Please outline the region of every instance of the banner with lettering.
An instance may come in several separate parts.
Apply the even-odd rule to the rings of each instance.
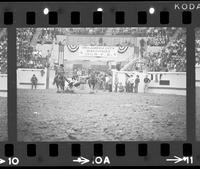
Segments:
[[[85,57],[100,58],[116,58],[117,56],[118,47],[108,46],[80,46],[79,49],[79,56]]]
[[[125,60],[130,59],[134,56],[134,47],[130,47],[120,48],[117,46],[82,46],[70,45],[66,45],[65,47],[64,54],[64,58],[67,60],[81,60],[100,61],[121,61]],[[129,48],[129,50],[126,49]]]

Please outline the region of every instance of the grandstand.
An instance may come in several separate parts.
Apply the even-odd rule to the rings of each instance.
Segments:
[[[171,39],[164,47],[160,53],[157,53],[149,54],[149,59],[148,66],[150,69],[150,71],[168,71],[185,72],[186,70],[186,36],[185,31],[181,28],[179,28],[173,35],[171,38]]]
[[[6,28],[0,28],[0,74],[6,74],[7,72],[7,33]]]
[[[200,29],[197,29],[195,33],[196,33],[196,42],[195,40],[196,44],[195,50],[197,51],[195,51],[196,59],[196,64],[199,65],[200,65]]]
[[[195,80],[196,84],[195,82],[196,87],[195,92],[196,90],[196,125],[197,123],[196,128],[196,132],[197,140],[200,140],[200,132],[199,134],[200,128],[200,106],[199,102],[200,96],[200,30],[198,27],[195,32],[195,38],[196,36],[195,45],[196,45],[195,50],[196,59],[195,76]]]
[[[34,53],[38,53],[35,49],[37,44],[58,44],[61,40],[64,45],[75,45],[96,46],[123,46],[136,47],[140,48],[140,56],[145,57],[145,64],[148,68],[149,71],[169,71],[186,72],[186,60],[185,31],[181,28],[114,28],[25,28],[23,29],[17,29],[17,43],[18,67],[31,68],[45,68],[45,63],[44,56],[40,56],[39,54],[36,57]],[[123,70],[129,70],[133,68],[135,64],[134,58],[132,61],[129,61],[124,65]],[[157,48],[163,49],[158,52],[149,52],[144,48]],[[137,41],[142,38],[146,39],[146,46],[142,47]]]

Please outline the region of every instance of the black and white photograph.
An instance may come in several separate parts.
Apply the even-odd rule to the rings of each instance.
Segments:
[[[117,27],[113,28],[109,27],[102,27],[94,28],[87,27],[85,28],[16,28],[17,40],[16,42],[17,52],[17,131],[18,141],[27,142],[68,141],[183,141],[187,139],[186,132],[186,29],[179,27]],[[6,55],[1,55],[1,71],[6,62]],[[5,97],[0,97],[1,104],[6,102]],[[1,108],[1,117],[5,110]],[[6,42],[1,40],[2,44]]]
[[[0,28],[0,141],[7,141],[7,105],[7,29],[5,28]]]
[[[195,31],[196,40],[195,45],[196,45],[195,48],[196,61],[195,66],[195,73],[196,89],[196,136],[197,140],[200,140],[200,28],[197,28]]]

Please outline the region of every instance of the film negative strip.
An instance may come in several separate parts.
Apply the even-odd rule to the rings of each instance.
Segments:
[[[26,2],[0,3],[0,156],[0,166],[162,166],[200,166],[200,48],[200,2],[144,2],[139,2]]]

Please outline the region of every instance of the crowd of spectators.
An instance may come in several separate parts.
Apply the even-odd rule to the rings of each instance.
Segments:
[[[134,36],[134,33],[148,38],[147,46],[160,46],[164,49],[159,53],[147,53],[146,55],[148,62],[148,66],[151,71],[182,71],[180,72],[186,71],[186,53],[185,34],[181,30],[175,39],[171,39],[177,30],[178,29],[172,28],[116,28],[112,28],[110,32],[113,35],[124,35],[128,34]],[[30,44],[35,32],[36,32],[36,28],[25,28],[21,29],[17,29],[17,43],[18,67],[37,68],[44,68],[45,64],[42,58],[39,54],[35,55],[33,53],[33,48]],[[39,36],[37,39],[38,42],[48,42],[52,43],[52,41],[56,40],[56,35],[60,35],[75,34],[79,35],[84,34],[99,35],[109,33],[108,28],[42,28]],[[123,42],[115,45],[119,46],[129,46],[133,45],[128,41]],[[106,45],[102,39],[97,42],[102,45]],[[171,44],[164,48],[169,42]]]
[[[94,28],[88,28],[90,27],[86,28],[42,28],[42,37],[47,35],[48,34],[52,35],[53,37],[56,35],[129,35],[138,37],[139,35],[140,37],[142,36],[144,37],[149,36],[153,37],[159,35],[166,36],[172,36],[174,33],[176,29],[176,28],[171,27],[171,28],[166,27],[162,28],[153,27],[147,28],[126,27],[106,28],[105,27],[99,28],[98,27]],[[23,28],[17,30],[20,31],[25,31],[22,33],[26,36],[30,35],[31,38],[33,32],[34,33],[36,30],[36,28]]]
[[[40,69],[44,69],[47,65],[47,63],[46,58],[41,57],[43,56],[38,56],[34,55],[30,58],[28,59],[22,59],[18,60],[17,65],[18,68],[25,68]]]
[[[70,28],[68,29],[70,34],[87,35],[104,35],[107,30],[107,28]]]
[[[41,61],[43,60],[41,55],[39,53],[35,54],[34,55],[33,48],[31,45],[31,42],[35,32],[36,32],[36,28],[19,28],[21,29],[17,29],[17,65],[18,68],[44,68],[44,63]]]
[[[186,41],[185,34],[180,33],[176,39],[172,41],[168,47],[163,49],[161,52],[155,53],[148,53],[147,56],[149,58],[148,60],[148,64],[147,64],[150,71],[163,71],[167,72],[171,71],[178,72],[185,72],[186,70]]]
[[[37,41],[37,43],[41,43],[52,44],[54,40],[55,41],[56,40],[56,36],[57,34],[61,34],[57,29],[51,28],[43,28],[41,31],[41,33],[38,38]]]
[[[200,65],[200,29],[197,29],[196,32],[196,39],[195,44],[196,42],[195,46],[195,50],[196,60],[196,64],[199,65]]]
[[[196,64],[200,65],[200,40],[196,40],[196,45],[195,49],[196,49],[195,53],[196,57]]]
[[[166,45],[169,40],[168,36],[161,36],[159,35],[148,39],[147,44],[149,46],[162,46]]]
[[[145,37],[149,36],[150,37],[154,37],[158,35],[167,36],[165,35],[169,36],[172,36],[176,30],[176,28],[172,27],[171,28],[165,27],[159,28],[155,27],[145,28],[146,27],[142,28],[130,27],[123,28],[119,27],[120,28],[112,28],[112,35],[130,35],[138,37],[138,36],[141,37]]]
[[[131,45],[130,38],[131,37],[149,37],[148,44],[148,45],[155,46],[162,46],[166,44],[169,40],[169,37],[173,35],[176,30],[176,28],[147,28],[139,28],[130,27],[126,28],[42,28],[40,34],[37,39],[37,43],[46,43],[51,44],[55,41],[58,44],[56,35],[63,35],[67,36],[67,35],[71,36],[76,35],[93,35],[120,36],[125,36],[124,38],[128,37],[127,38],[127,42],[123,44],[118,44],[121,45]],[[24,40],[24,41],[28,41],[32,39],[33,35],[36,31],[36,28],[23,28],[25,29],[20,29],[17,31],[21,31],[22,37],[20,38]],[[103,45],[108,45],[105,43],[99,43]]]
[[[0,38],[0,74],[6,74],[7,72],[7,35],[5,32]],[[1,32],[4,30],[1,28],[0,31]]]
[[[20,28],[18,29],[17,30],[17,42],[21,42],[25,43],[26,42],[30,42],[31,41],[34,34],[36,30],[35,28]]]
[[[170,36],[171,38],[177,29],[173,28],[159,28],[153,29],[155,28],[151,28],[147,30],[148,38],[149,36],[148,40],[147,45],[152,46],[165,46],[170,40]]]
[[[37,42],[40,43],[51,44],[55,41],[57,43],[58,43],[56,35],[104,35],[106,30],[105,28],[43,28],[41,31],[41,33],[38,38]]]
[[[35,29],[33,28],[19,28],[21,29],[17,29],[17,46],[16,44],[17,48],[17,64],[20,68],[20,66],[25,66],[23,65],[28,64],[29,60],[31,60],[32,55],[31,57],[32,47],[30,45],[32,38],[34,34]]]

